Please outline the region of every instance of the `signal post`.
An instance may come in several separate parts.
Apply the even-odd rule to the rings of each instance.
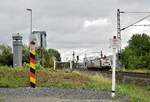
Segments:
[[[114,97],[115,97],[115,93],[116,79],[116,51],[119,47],[120,49],[121,43],[121,42],[120,38],[119,38],[115,36],[114,35],[113,39],[110,39],[111,43],[110,41],[111,48],[113,48],[113,59],[112,72],[112,92],[111,96]]]

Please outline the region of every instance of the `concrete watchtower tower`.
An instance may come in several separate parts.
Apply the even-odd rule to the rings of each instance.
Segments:
[[[19,33],[15,34],[14,33],[12,37],[13,39],[13,67],[17,67],[22,65],[22,37],[23,36],[19,35]]]

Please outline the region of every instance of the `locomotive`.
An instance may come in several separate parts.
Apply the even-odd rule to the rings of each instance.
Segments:
[[[89,69],[95,69],[106,70],[110,70],[111,68],[111,59],[105,56],[103,57],[101,53],[101,57],[88,57],[84,58],[84,63],[86,68]]]

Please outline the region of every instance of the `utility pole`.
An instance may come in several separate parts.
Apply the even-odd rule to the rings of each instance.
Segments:
[[[87,59],[87,54],[85,52],[84,59],[84,68],[87,68],[87,61],[86,63]]]
[[[73,54],[73,63],[75,58],[75,53],[74,50],[72,56]]]
[[[75,53],[74,50],[72,56],[73,54],[73,66],[74,68],[75,57]]]
[[[121,42],[121,32],[120,19],[120,12],[121,14],[120,9],[117,9],[117,38],[120,39]],[[120,58],[121,56],[121,50],[122,46],[120,44],[120,48],[118,48],[118,52],[117,57],[118,61],[117,65],[118,64],[120,68],[121,66]]]
[[[76,64],[76,68],[79,68],[78,64],[79,60],[79,55],[77,55],[76,58],[77,59]]]
[[[135,25],[138,23],[144,20],[149,17],[150,17],[150,16],[150,12],[128,12],[120,11],[120,9],[117,9],[117,38],[120,39],[120,42],[122,38],[121,37],[121,31],[122,31],[132,26],[150,26],[150,24],[146,25]],[[120,19],[120,14],[121,14],[124,13],[137,14],[148,13],[149,15],[148,15],[144,17],[129,25],[125,27],[121,28]],[[121,50],[122,46],[120,44],[120,48],[118,48],[118,57],[120,60],[121,54]]]
[[[150,12],[128,12],[120,11],[120,9],[117,9],[117,36],[121,41],[121,31],[122,31],[132,26],[150,26],[150,24],[140,25],[135,25],[138,23],[144,20],[149,17],[150,17],[150,14]],[[134,14],[149,14],[149,15],[148,15],[144,17],[129,25],[125,27],[121,28],[120,21],[120,15],[121,13],[125,13]]]
[[[27,9],[29,8],[25,9],[30,12],[30,36],[32,36],[32,9]]]
[[[100,53],[102,54],[100,55],[102,59],[103,55],[102,49]]]
[[[117,9],[117,36],[120,40],[121,39],[121,35],[120,22],[120,11],[121,10]]]

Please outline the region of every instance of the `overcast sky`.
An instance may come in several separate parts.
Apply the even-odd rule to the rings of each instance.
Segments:
[[[30,17],[29,12],[26,11],[26,8],[33,8],[33,30],[43,30],[47,32],[47,48],[54,48],[58,49],[61,53],[63,57],[70,56],[72,51],[75,50],[77,54],[81,54],[83,52],[89,52],[103,50],[105,54],[111,53],[111,49],[109,47],[109,39],[114,35],[116,35],[116,11],[118,7],[122,11],[150,11],[150,0],[0,0],[0,43],[12,45],[11,41],[12,33],[20,32],[23,36],[23,43],[26,44],[28,43],[29,29],[29,25]],[[123,46],[127,45],[127,42],[131,36],[135,33],[146,33],[150,34],[150,27],[130,27],[130,28],[122,32],[122,44]],[[149,14],[121,14],[121,26],[124,27]],[[147,19],[139,24],[150,24],[150,19]]]

